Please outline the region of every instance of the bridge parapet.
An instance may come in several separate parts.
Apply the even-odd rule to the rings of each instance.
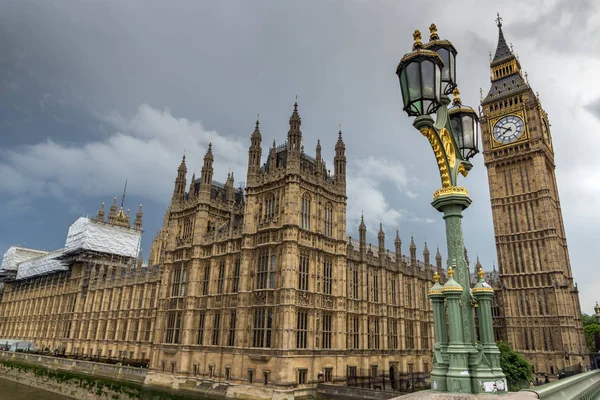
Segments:
[[[531,392],[536,394],[538,399],[551,400],[594,400],[600,396],[600,370],[595,370],[576,375],[531,389],[525,389],[518,392]]]

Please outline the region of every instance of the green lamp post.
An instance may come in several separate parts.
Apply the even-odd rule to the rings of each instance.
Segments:
[[[463,393],[477,393],[486,391],[505,377],[493,370],[483,352],[483,346],[477,343],[473,307],[475,300],[471,294],[469,270],[465,259],[462,229],[462,213],[471,203],[467,190],[459,186],[457,181],[459,173],[466,177],[473,165],[468,161],[478,153],[478,116],[472,108],[462,105],[456,83],[456,50],[450,42],[439,38],[436,27],[433,23],[430,27],[430,41],[426,44],[421,43],[421,34],[417,29],[413,36],[414,40],[413,51],[403,56],[396,70],[400,83],[403,101],[403,109],[409,116],[416,117],[412,125],[427,138],[432,147],[438,166],[442,187],[434,192],[432,206],[443,214],[445,222],[448,253],[448,261],[453,263],[453,275],[456,274],[454,289],[446,291],[434,285],[429,294],[434,304],[434,321],[436,336],[432,382],[433,390]],[[446,329],[446,313],[435,313],[444,297],[450,326],[450,339],[448,344],[442,331]],[[494,385],[482,380],[489,370],[493,377]],[[454,94],[451,108],[449,94]],[[432,116],[435,112],[435,122]]]

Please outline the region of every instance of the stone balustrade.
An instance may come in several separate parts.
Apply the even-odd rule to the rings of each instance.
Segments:
[[[24,353],[16,353],[4,351],[0,351],[0,360],[11,361],[67,371],[98,376],[119,380],[123,380],[138,383],[143,383],[147,374],[147,369],[108,364],[86,361]]]

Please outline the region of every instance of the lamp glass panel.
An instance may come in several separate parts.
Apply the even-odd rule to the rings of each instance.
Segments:
[[[457,117],[451,117],[450,122],[451,120],[451,124],[452,132],[459,148],[462,148],[462,144],[463,140],[462,139],[462,122],[460,116],[455,116]]]
[[[441,76],[440,67],[437,65],[435,65],[435,74],[436,72],[435,79],[435,97],[439,103],[441,96]]]
[[[423,98],[430,99],[434,99],[437,97],[434,92],[435,90],[435,78],[434,66],[433,62],[427,60],[421,61],[421,68],[422,88]]]
[[[474,129],[475,127],[475,118],[469,115],[463,115],[462,117],[463,135],[462,133],[464,147],[470,149],[474,149],[475,133]]]
[[[455,83],[457,82],[456,77],[456,58],[454,53],[450,52],[449,53],[450,61],[449,59],[450,72],[450,76],[453,82]]]
[[[400,77],[400,83],[403,100],[405,106],[409,103],[410,99],[409,100],[408,85],[407,80],[406,71],[404,68],[401,72]]]
[[[450,78],[450,52],[445,48],[441,48],[436,51],[444,63],[442,71],[442,79],[446,81]]]
[[[417,99],[421,98],[421,80],[419,67],[419,63],[415,61],[408,64],[406,68],[406,72],[409,98],[411,102]]]

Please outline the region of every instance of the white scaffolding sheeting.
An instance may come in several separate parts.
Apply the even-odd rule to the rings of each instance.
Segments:
[[[61,249],[37,258],[22,262],[18,265],[18,269],[16,278],[17,280],[54,272],[65,271],[69,269],[68,263],[60,259],[65,254],[65,249]]]
[[[5,271],[17,271],[18,264],[22,262],[48,254],[48,252],[24,248],[16,246],[11,246],[5,253],[3,257],[2,264],[0,268],[0,272]]]
[[[98,221],[85,217],[81,217],[70,226],[65,245],[65,251],[70,252],[82,249],[95,251],[123,256],[137,258],[141,237],[141,231],[126,227],[106,223]]]

